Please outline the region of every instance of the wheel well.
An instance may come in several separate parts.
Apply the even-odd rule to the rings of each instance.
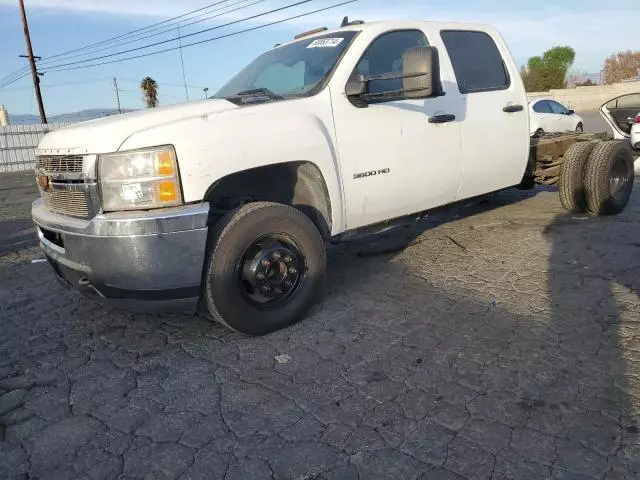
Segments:
[[[260,167],[234,173],[220,179],[210,186],[205,194],[204,200],[210,202],[212,215],[214,221],[226,212],[246,203],[261,201],[269,201],[291,205],[306,214],[314,223],[325,238],[329,236],[331,231],[331,205],[327,187],[323,175],[315,164],[308,162],[288,162]]]

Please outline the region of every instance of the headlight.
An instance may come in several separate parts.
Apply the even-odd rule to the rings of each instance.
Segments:
[[[148,149],[108,154],[99,156],[99,176],[103,211],[146,209],[175,206],[182,204],[182,197],[175,153],[172,147],[158,147]]]

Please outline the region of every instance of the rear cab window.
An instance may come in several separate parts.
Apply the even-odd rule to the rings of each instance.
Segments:
[[[507,89],[510,85],[510,78],[503,59],[494,40],[489,34],[479,31],[451,30],[443,30],[440,34],[452,64],[460,93],[465,94]]]

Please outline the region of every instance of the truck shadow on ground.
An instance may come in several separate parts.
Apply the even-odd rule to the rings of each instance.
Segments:
[[[597,218],[562,214],[548,202],[558,202],[555,194],[532,198],[537,192],[504,192],[481,204],[462,209],[395,233],[410,248],[392,253],[365,251],[362,244],[332,247],[329,254],[329,290],[325,299],[303,323],[265,337],[251,338],[229,332],[200,317],[139,315],[115,312],[59,288],[46,265],[4,260],[0,265],[0,393],[22,390],[23,399],[0,417],[0,470],[44,479],[73,478],[84,473],[92,478],[138,478],[146,475],[164,478],[337,478],[341,479],[458,478],[631,478],[640,472],[638,350],[640,302],[638,298],[638,201],[619,217]]]
[[[637,233],[640,229],[637,204],[620,217],[601,218],[563,213],[555,215],[544,229],[543,238],[535,238],[541,220],[510,215],[487,227],[497,230],[488,238],[475,234],[469,215],[481,214],[511,204],[514,195],[523,201],[536,193],[502,193],[482,204],[471,205],[462,216],[459,212],[432,219],[433,224],[410,227],[368,245],[349,246],[354,254],[368,257],[365,263],[332,266],[334,296],[354,289],[379,306],[369,313],[373,324],[414,318],[417,309],[420,323],[438,301],[432,296],[436,290],[454,303],[437,313],[438,323],[406,333],[402,345],[429,345],[434,361],[420,360],[437,379],[442,362],[445,366],[443,377],[476,390],[478,397],[465,405],[472,418],[479,399],[484,398],[497,423],[514,426],[513,419],[526,430],[511,429],[508,444],[500,454],[529,445],[529,453],[520,452],[524,462],[512,463],[505,478],[543,478],[550,473],[556,478],[571,474],[593,476],[640,475],[639,423],[640,419],[640,389],[637,341],[640,330],[640,289]],[[470,234],[460,229],[422,238],[426,230],[462,217],[469,223]],[[498,427],[476,424],[475,440],[485,449]],[[475,478],[486,478],[475,469],[453,470]],[[518,238],[528,238],[530,243],[512,249],[508,243],[518,243]],[[402,277],[423,278],[422,288]],[[388,301],[394,304],[395,315],[388,316]],[[459,250],[455,255],[442,255],[448,249]],[[422,246],[435,240],[437,247]],[[536,468],[537,461],[550,469]],[[430,262],[436,263],[425,270],[421,268]],[[450,342],[457,344],[453,349],[445,345]],[[403,250],[395,259],[392,252]],[[412,257],[427,256],[416,262]],[[512,266],[496,268],[500,263]]]

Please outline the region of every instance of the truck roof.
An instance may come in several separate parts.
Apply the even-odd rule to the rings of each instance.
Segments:
[[[434,28],[464,30],[478,30],[482,31],[493,30],[494,28],[487,24],[460,22],[436,21],[375,21],[356,24],[352,24],[342,27],[331,29],[315,31],[316,29],[310,30],[308,35],[301,34],[298,38],[294,39],[287,43],[318,36],[322,36],[333,33],[347,31],[367,31],[372,30],[382,32],[392,30],[418,28]]]

